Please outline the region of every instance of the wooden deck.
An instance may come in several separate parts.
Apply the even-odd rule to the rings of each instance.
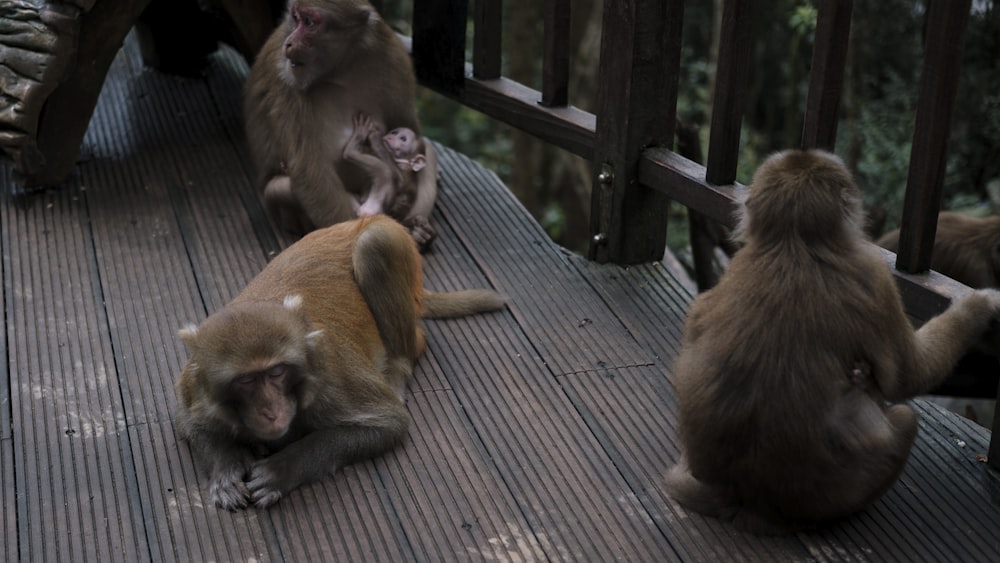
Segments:
[[[186,355],[174,331],[226,303],[288,241],[270,227],[251,184],[241,133],[240,90],[246,65],[231,55],[219,55],[203,79],[170,77],[144,70],[133,50],[119,54],[90,128],[76,178],[61,191],[11,196],[10,166],[0,168],[3,195],[0,204],[4,317],[0,387],[0,556],[6,561],[726,561],[990,561],[1000,554],[1000,479],[976,458],[987,451],[988,431],[921,401],[921,436],[902,479],[883,499],[858,516],[819,533],[777,538],[747,537],[714,520],[687,514],[664,496],[660,477],[678,456],[675,401],[668,374],[690,294],[657,263],[625,269],[590,263],[555,246],[493,174],[442,147],[441,197],[434,219],[442,236],[425,261],[426,284],[437,290],[489,285],[510,296],[509,311],[466,319],[427,322],[429,352],[418,363],[407,404],[415,422],[405,446],[296,491],[268,511],[223,512],[207,504],[187,447],[172,429],[173,381]]]

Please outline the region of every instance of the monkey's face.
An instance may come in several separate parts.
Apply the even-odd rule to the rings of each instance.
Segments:
[[[204,400],[213,419],[231,428],[233,433],[255,441],[269,442],[281,439],[287,434],[308,393],[308,357],[312,350],[312,341],[319,332],[310,332],[302,307],[302,298],[290,295],[284,302],[247,302],[231,304],[209,317],[198,327],[188,327],[179,333],[191,352],[190,369],[184,370],[193,378],[192,385],[205,390]]]
[[[322,7],[311,5],[320,3],[307,0],[300,0],[291,3],[287,19],[284,24],[289,31],[283,46],[284,57],[279,61],[279,73],[288,84],[296,88],[304,90],[323,78],[335,79],[335,75],[343,62],[350,59],[367,34],[372,33],[370,23],[377,22],[377,16],[368,5],[349,2],[324,2]]]
[[[413,130],[405,127],[401,127],[389,131],[383,138],[383,142],[395,159],[407,159],[417,152],[417,136]]]
[[[292,391],[296,378],[293,365],[280,363],[262,370],[238,374],[232,380],[229,390],[238,415],[245,429],[252,438],[263,442],[278,441],[288,433],[298,408],[296,396]]]
[[[392,155],[394,160],[401,169],[417,172],[423,169],[426,165],[426,159],[423,153],[422,139],[411,129],[402,127],[389,131],[383,138],[383,143]]]

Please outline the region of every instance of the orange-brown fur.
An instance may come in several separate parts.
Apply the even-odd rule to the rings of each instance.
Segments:
[[[772,156],[759,168],[749,189],[739,230],[746,243],[735,255],[717,286],[695,298],[686,321],[682,349],[673,369],[680,406],[680,434],[683,457],[667,476],[667,489],[684,507],[733,521],[741,528],[760,533],[779,533],[812,526],[854,513],[891,488],[904,466],[917,431],[916,415],[908,405],[892,403],[929,391],[947,376],[954,363],[980,336],[1000,309],[1000,293],[989,289],[975,292],[914,332],[905,314],[893,278],[877,250],[863,237],[860,193],[840,159],[821,151],[788,151]]]
[[[411,237],[402,226],[383,215],[315,230],[277,256],[232,302],[197,326],[180,331],[192,355],[178,378],[179,408],[175,419],[179,431],[211,474],[210,497],[220,508],[237,509],[252,504],[262,507],[272,504],[291,490],[357,460],[373,457],[403,441],[410,421],[402,397],[414,363],[425,348],[424,334],[418,323],[421,316],[458,316],[502,308],[505,300],[492,291],[478,289],[438,294],[423,290],[421,280],[421,260]]]

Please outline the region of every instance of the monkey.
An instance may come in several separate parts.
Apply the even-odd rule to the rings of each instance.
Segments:
[[[379,123],[388,123],[420,133],[415,104],[416,79],[406,48],[367,0],[290,0],[285,18],[268,38],[251,67],[244,92],[244,119],[250,152],[256,167],[257,184],[269,212],[279,226],[296,235],[355,218],[358,203],[369,188],[371,177],[360,167],[342,157],[353,130],[353,117],[361,112]],[[418,242],[430,236],[426,231],[437,194],[437,159],[432,145],[425,146],[425,166],[418,172],[414,203],[402,221]]]
[[[361,217],[384,213],[402,222],[412,207],[417,187],[417,173],[426,166],[425,141],[412,130],[406,127],[394,128],[385,134],[383,125],[376,123],[368,116],[359,113],[354,120],[354,130],[344,149],[343,159],[362,167],[372,179],[371,188],[365,200],[357,210],[357,215]],[[416,238],[420,252],[427,252],[437,233],[428,222],[424,227],[426,236]]]
[[[881,254],[864,233],[860,191],[840,157],[821,150],[789,150],[772,155],[758,168],[740,206],[736,235],[744,242],[715,287],[695,297],[684,324],[681,348],[672,370],[679,404],[680,460],[666,472],[666,492],[687,509],[733,522],[737,528],[761,534],[778,534],[818,527],[861,510],[892,487],[906,463],[917,432],[917,416],[904,400],[930,390],[943,380],[959,357],[980,338],[1000,311],[1000,292],[990,289],[973,291],[915,331],[908,321],[893,277]]]
[[[222,509],[267,508],[296,488],[319,479],[351,463],[381,454],[403,442],[411,420],[404,406],[406,384],[427,343],[418,318],[446,318],[499,310],[505,306],[505,298],[489,289],[436,293],[422,289],[421,258],[407,230],[388,216],[380,215],[341,223],[309,233],[279,254],[228,304],[197,325],[189,325],[178,331],[190,354],[175,383],[178,403],[174,418],[178,434],[189,443],[197,463],[209,473],[211,502]]]
[[[945,211],[939,214],[931,262],[931,268],[968,286],[975,288],[1000,287],[1000,216],[994,216],[978,218],[954,212]],[[899,229],[887,233],[878,239],[877,244],[893,252],[898,252],[899,236]]]

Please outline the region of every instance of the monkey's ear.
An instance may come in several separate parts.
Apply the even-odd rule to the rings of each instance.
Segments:
[[[415,156],[410,160],[411,171],[417,172],[423,169],[426,165],[426,160],[424,156],[419,154]]]
[[[285,297],[283,304],[284,307],[289,310],[294,312],[299,310],[303,304],[303,300],[301,295],[296,294],[292,294]]]
[[[179,330],[177,334],[187,346],[190,350],[192,348],[197,338],[198,332],[198,326],[192,323],[189,323]]]

